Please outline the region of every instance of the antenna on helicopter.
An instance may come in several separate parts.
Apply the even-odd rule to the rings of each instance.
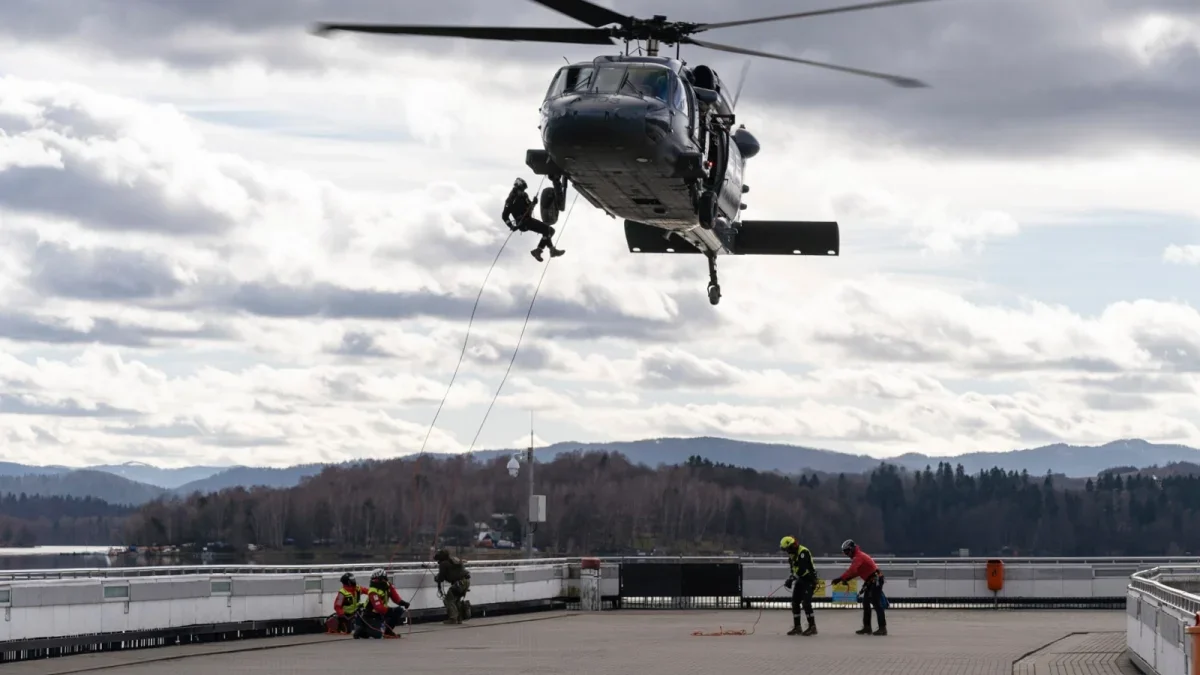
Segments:
[[[746,59],[743,65],[739,79],[738,85],[733,99],[731,105],[731,110],[736,110],[737,104],[746,81],[751,64],[751,59]]]

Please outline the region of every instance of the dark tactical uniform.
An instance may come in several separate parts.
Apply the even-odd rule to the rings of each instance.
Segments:
[[[438,572],[434,579],[437,584],[439,593],[443,595],[444,604],[447,611],[446,624],[458,624],[470,618],[470,603],[464,599],[470,587],[470,573],[461,559],[453,557],[444,549],[437,552],[435,556],[438,566]],[[443,594],[442,583],[449,583],[450,588]]]
[[[788,553],[790,575],[785,585],[793,590],[791,605],[793,620],[793,629],[787,634],[808,636],[817,634],[812,603],[818,580],[811,552],[792,537],[788,536],[781,541],[781,549]],[[808,620],[808,628],[802,630],[801,610]]]
[[[532,231],[542,235],[537,248],[531,251],[532,255],[541,262],[543,249],[549,248],[553,258],[562,255],[564,251],[554,247],[552,239],[555,233],[555,228],[543,222],[532,215],[533,206],[537,204],[537,198],[531,200],[525,190],[527,186],[523,179],[517,178],[506,200],[502,214],[502,219],[513,231]]]

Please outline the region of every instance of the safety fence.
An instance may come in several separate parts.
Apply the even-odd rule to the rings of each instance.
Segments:
[[[1126,644],[1131,657],[1140,670],[1149,675],[1179,675],[1196,672],[1193,665],[1200,656],[1197,652],[1200,639],[1200,565],[1166,565],[1136,572],[1132,577],[1128,588]]]
[[[343,572],[350,571],[365,579],[376,566],[387,569],[402,596],[411,603],[409,615],[413,622],[443,618],[445,610],[435,591],[433,563],[362,564],[358,565],[290,566],[237,565],[8,571],[0,575],[0,607],[5,615],[0,627],[0,662],[91,652],[323,631]],[[734,558],[629,557],[625,558],[564,558],[471,562],[471,603],[476,616],[560,608],[586,610],[650,608],[697,609],[787,607],[790,593],[782,586],[789,572],[785,558]],[[1157,558],[1010,558],[1002,561],[977,558],[879,558],[890,607],[1061,608],[1123,608],[1139,571],[1181,569],[1185,560]],[[835,587],[824,583],[845,571],[846,559],[816,558],[818,607],[856,607],[857,583]]]

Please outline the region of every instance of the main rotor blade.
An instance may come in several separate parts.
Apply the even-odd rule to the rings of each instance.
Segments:
[[[694,28],[692,32],[701,32],[714,29],[801,18],[885,7],[934,1],[935,0],[880,0],[880,1],[832,8],[820,10],[816,10],[754,19],[702,24]]]
[[[313,32],[321,36],[336,31],[381,34],[432,36],[505,41],[522,41],[603,45],[612,46],[610,31],[604,29],[586,28],[499,27],[441,26],[417,26],[374,24],[323,23],[315,25]]]
[[[683,42],[715,50],[768,58],[797,63],[885,80],[896,86],[908,88],[924,88],[930,86],[920,81],[915,79],[871,71],[845,67],[814,61],[779,55],[733,46],[725,45],[703,41],[685,37]]]
[[[531,0],[536,3],[559,12],[576,20],[598,28],[604,26],[615,23],[624,26],[628,24],[630,17],[622,15],[614,11],[585,0]]]

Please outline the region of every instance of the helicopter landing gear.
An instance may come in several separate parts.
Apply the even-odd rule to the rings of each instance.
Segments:
[[[705,229],[711,230],[716,216],[716,195],[712,190],[707,190],[701,194],[697,202],[697,211],[701,227]]]
[[[539,198],[539,203],[541,218],[548,225],[556,224],[558,217],[566,207],[567,177],[560,175],[550,175],[552,185],[543,189]]]
[[[710,279],[707,289],[710,302],[714,306],[718,304],[721,296],[721,291],[718,281],[716,265],[716,255],[712,253],[707,253]]]
[[[542,191],[539,200],[539,204],[541,219],[545,224],[550,225],[556,224],[560,212],[559,201],[554,187],[545,187]]]

